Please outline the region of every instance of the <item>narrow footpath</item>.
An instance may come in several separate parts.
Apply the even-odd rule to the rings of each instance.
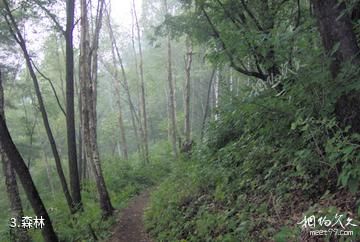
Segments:
[[[129,206],[121,211],[120,217],[114,229],[114,233],[108,241],[111,242],[153,242],[145,231],[144,227],[143,218],[144,210],[148,203],[149,199],[149,191],[146,191],[141,194],[133,199],[129,204]]]

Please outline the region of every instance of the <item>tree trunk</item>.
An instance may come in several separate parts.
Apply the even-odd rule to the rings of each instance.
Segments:
[[[74,17],[74,0],[66,0],[66,11],[67,15],[66,28],[66,90],[66,109],[67,117],[66,115],[67,135],[68,152],[69,168],[70,184],[71,192],[75,208],[82,208],[81,197],[81,192],[77,158],[76,141],[75,119],[74,114],[74,62],[73,39]]]
[[[186,41],[187,49],[186,57],[185,76],[185,103],[184,107],[185,119],[184,131],[185,135],[185,144],[189,144],[191,140],[191,136],[190,115],[190,105],[191,85],[190,80],[191,76],[191,72],[192,56],[193,55],[192,50],[192,44],[188,37]]]
[[[143,64],[143,58],[141,40],[140,29],[138,21],[138,19],[136,11],[135,1],[133,0],[133,7],[135,23],[137,31],[137,37],[139,54],[140,60],[139,59],[140,89],[140,104],[142,120],[143,140],[144,154],[144,158],[146,163],[149,163],[149,158],[148,141],[148,137],[147,116],[146,106],[145,91],[144,75]]]
[[[85,143],[87,160],[89,161],[94,174],[98,192],[99,193],[100,207],[102,211],[102,217],[107,218],[113,214],[113,208],[108,193],[102,171],[99,155],[96,136],[96,110],[93,109],[96,105],[96,95],[94,85],[94,80],[96,80],[97,70],[91,68],[97,68],[97,64],[91,64],[91,61],[97,61],[97,53],[97,49],[99,33],[101,25],[102,24],[96,23],[96,28],[95,39],[94,39],[91,47],[90,48],[89,27],[87,12],[87,4],[86,0],[81,0],[81,16],[80,57],[80,73],[81,87],[82,109],[84,132],[84,139]],[[98,16],[102,15],[102,11],[104,3],[102,0],[98,15]],[[101,21],[100,16],[96,21]]]
[[[110,20],[110,15],[107,10],[106,12],[110,38],[112,43],[112,54],[113,62],[115,70],[115,82],[116,80],[115,86],[118,90],[116,91],[117,95],[117,101],[119,109],[119,123],[121,135],[121,140],[122,154],[127,161],[128,157],[128,150],[123,121],[122,115],[122,111],[120,95],[120,84],[121,84],[116,66],[116,56],[120,65],[123,79],[123,86],[125,90],[129,104],[130,111],[132,124],[139,153],[140,153],[140,145],[135,118],[136,117],[138,119],[133,103],[130,92],[127,77],[120,52],[117,46]]]
[[[7,127],[4,119],[2,115],[0,115],[0,141],[6,155],[9,159],[13,168],[14,168],[21,182],[26,194],[35,213],[38,218],[43,218],[45,222],[45,225],[41,231],[43,236],[44,240],[48,242],[54,242],[58,241],[57,235],[54,230],[49,216],[41,199],[33,181],[29,171],[24,161],[12,140]]]
[[[168,36],[168,42],[167,46],[168,54],[168,78],[169,100],[169,105],[171,129],[171,141],[172,143],[174,156],[176,157],[178,156],[177,143],[177,132],[175,108],[175,103],[174,90],[172,74],[172,63],[171,56],[172,58],[171,45],[170,36]]]
[[[8,196],[11,213],[11,217],[16,219],[17,221],[21,221],[22,217],[24,216],[23,211],[22,205],[15,173],[11,163],[5,153],[3,149],[0,140],[0,160],[2,161],[4,177],[5,177],[6,191]],[[25,229],[15,227],[10,229],[10,233],[13,241],[31,241]],[[2,82],[2,74],[0,70],[0,114],[5,120],[4,103],[4,92]]]
[[[0,141],[6,155],[9,159],[21,182],[30,203],[35,213],[38,218],[43,218],[45,222],[45,225],[41,231],[44,239],[47,242],[57,242],[58,240],[57,236],[54,230],[49,216],[41,199],[33,181],[29,171],[24,161],[12,140],[3,116],[0,114]]]
[[[84,177],[83,173],[84,161],[82,153],[83,147],[83,137],[82,126],[83,122],[82,120],[82,116],[83,115],[79,115],[78,134],[77,152],[78,170],[80,186],[80,188]],[[80,92],[80,83],[75,80],[75,86],[76,94],[78,98],[78,108],[79,114],[81,114],[81,108],[82,104]]]
[[[167,79],[169,92],[169,106],[171,129],[171,140],[173,151],[175,157],[176,159],[178,155],[177,142],[177,132],[176,117],[175,96],[173,76],[172,69],[172,53],[171,40],[170,33],[168,33],[167,40],[167,71],[168,75]],[[167,0],[164,0],[164,9],[166,14],[168,14],[168,7]]]
[[[102,27],[102,23],[104,7],[105,3],[104,0],[98,0],[97,3],[97,9],[95,21],[95,27],[94,32],[92,37],[91,48],[89,53],[91,57],[91,84],[93,96],[93,100],[92,115],[92,119],[94,123],[95,129],[95,140],[97,140],[97,93],[98,71],[98,57],[99,41],[100,31]],[[90,4],[91,6],[91,2],[90,0]]]
[[[139,69],[136,49],[135,42],[135,27],[134,12],[132,12],[132,26],[131,30],[132,34],[131,36],[132,48],[134,54],[134,58],[136,75],[138,78],[136,87],[137,99],[137,103],[139,108],[138,115],[138,119],[137,119],[141,142],[139,146],[140,150],[139,155],[139,157],[140,155],[145,163],[145,155],[143,141],[144,134],[143,129],[142,120],[142,116],[140,104],[140,96],[139,85],[140,87]],[[135,114],[137,114],[136,111]]]
[[[126,137],[124,124],[123,117],[122,105],[121,101],[120,90],[120,81],[118,76],[118,72],[116,68],[116,63],[115,58],[114,51],[112,51],[112,55],[113,59],[115,72],[114,75],[114,85],[115,89],[116,101],[118,108],[118,112],[119,116],[118,117],[120,132],[120,141],[121,151],[122,155],[125,160],[128,160],[128,150]]]
[[[215,75],[216,71],[216,67],[215,67],[212,72],[208,87],[207,96],[205,107],[204,118],[203,116],[201,131],[201,140],[203,140],[205,128],[206,120],[209,114],[209,110],[211,105],[210,104],[212,85],[213,87],[213,82]]]
[[[213,107],[214,119],[217,120],[218,120],[219,116],[218,114],[218,110],[217,110],[219,106],[219,90],[220,84],[219,86],[221,72],[220,67],[218,67],[215,73],[215,79],[213,83]]]
[[[170,107],[169,96],[167,88],[167,86],[164,86],[164,92],[166,100],[165,101],[166,105],[167,117],[167,138],[168,142],[171,142],[172,138],[171,128]]]
[[[23,212],[18,188],[14,171],[16,171],[31,204],[38,218],[42,216],[45,220],[45,226],[42,231],[45,241],[52,242],[58,241],[57,237],[53,229],[50,219],[33,182],[30,173],[12,140],[5,122],[4,105],[4,98],[3,93],[1,73],[0,74],[0,154],[3,161],[3,171],[5,175],[6,190],[8,194],[12,213],[12,217],[18,219],[15,221],[19,222],[23,216]],[[18,228],[15,228],[13,241],[31,241],[27,234],[26,230]]]
[[[332,57],[334,57],[331,66],[331,72],[334,78],[339,74],[340,68],[345,61],[350,60],[357,64],[359,63],[359,59],[357,56],[359,50],[350,17],[345,13],[346,9],[345,1],[339,4],[337,0],[313,0],[314,11],[318,22],[318,25],[324,47],[328,55],[333,52],[335,45],[339,43],[340,45],[335,52]]]
[[[315,15],[317,19],[320,33],[324,47],[328,55],[333,54],[330,69],[333,77],[335,80],[341,70],[341,66],[346,62],[349,61],[353,64],[358,65],[360,64],[359,53],[359,49],[350,18],[346,12],[346,7],[345,2],[338,3],[338,0],[312,0]],[[360,96],[358,92],[354,91],[343,94],[337,101],[335,107],[335,112],[338,120],[343,127],[350,125],[352,132],[360,132]],[[338,48],[335,46],[339,43]]]
[[[45,149],[44,147],[44,159],[46,167],[47,176],[48,176],[49,187],[51,191],[52,197],[54,200],[55,198],[55,191],[54,186],[52,181],[51,168],[48,161],[48,157]]]
[[[32,65],[30,56],[27,49],[26,43],[13,17],[7,1],[4,1],[5,5],[5,8],[7,12],[8,20],[6,16],[9,29],[13,36],[20,46],[23,52],[24,58],[25,58],[27,67],[31,77],[32,78],[35,91],[38,101],[39,107],[42,117],[44,125],[49,141],[53,154],[57,170],[60,180],[61,185],[69,208],[71,213],[74,212],[73,201],[71,196],[69,192],[65,176],[62,169],[61,160],[57,148],[56,144],[50,125],[45,107],[39,85],[38,80]],[[69,112],[67,116],[70,116]]]

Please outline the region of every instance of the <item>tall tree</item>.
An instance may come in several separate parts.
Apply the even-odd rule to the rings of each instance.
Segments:
[[[142,133],[144,152],[144,158],[146,163],[150,162],[149,161],[148,137],[147,116],[145,90],[144,76],[143,59],[143,52],[141,42],[141,33],[135,4],[134,0],[132,2],[133,7],[133,11],[136,29],[137,31],[137,40],[139,55],[139,64],[140,86],[140,106],[142,121]]]
[[[66,45],[66,61],[65,59],[66,65],[66,113],[67,138],[68,154],[69,171],[70,181],[70,188],[73,201],[73,207],[77,209],[82,209],[81,197],[80,180],[78,166],[76,143],[76,138],[74,102],[74,61],[73,38],[74,21],[75,7],[75,0],[66,0],[66,29],[64,29],[59,22],[54,14],[50,12],[50,10],[46,8],[42,2],[38,0],[33,0],[46,14],[51,20],[54,24],[57,30],[61,32],[65,39]]]
[[[143,144],[144,138],[144,134],[142,122],[142,116],[140,100],[140,93],[139,89],[140,83],[139,72],[139,68],[137,54],[135,40],[135,23],[133,11],[132,12],[132,16],[131,37],[131,41],[133,54],[137,79],[136,91],[138,103],[137,107],[139,108],[138,112],[135,112],[133,116],[138,117],[137,120],[138,128],[140,135],[141,142],[139,142],[138,153],[139,151],[139,157],[140,155],[145,162],[146,162],[144,148],[144,142]],[[135,110],[135,106],[133,105],[134,109],[132,110]],[[119,60],[121,59],[120,57]]]
[[[67,139],[68,151],[69,171],[71,192],[74,204],[78,208],[82,208],[81,200],[81,196],[80,183],[77,158],[76,139],[75,121],[74,110],[74,60],[73,39],[74,17],[74,13],[75,5],[74,0],[66,0],[66,28],[65,32],[66,50],[66,113]]]
[[[10,160],[8,158],[3,149],[0,140],[0,160],[2,161],[4,177],[5,177],[6,191],[8,196],[11,213],[11,217],[16,219],[17,221],[21,221],[22,217],[24,216],[23,209],[20,196],[17,182],[15,173]],[[26,230],[22,228],[19,228],[15,226],[15,228],[10,228],[11,239],[14,241],[22,241],[26,242],[30,240]],[[5,120],[4,103],[4,94],[2,74],[0,70],[0,114]]]
[[[127,76],[123,62],[123,58],[122,57],[115,37],[114,34],[113,28],[110,19],[110,7],[109,10],[105,8],[105,15],[106,13],[109,35],[112,46],[112,52],[113,64],[116,69],[117,64],[119,64],[121,69],[122,81],[122,82],[118,78],[119,83],[124,89],[127,99],[129,106],[131,121],[133,128],[138,152],[141,153],[141,147],[140,149],[141,144],[139,139],[138,128],[137,124],[140,121],[136,111],[134,103],[131,95]],[[123,153],[125,152],[124,150]]]
[[[53,134],[50,125],[47,113],[41,92],[38,80],[34,70],[30,55],[27,49],[26,42],[21,33],[11,11],[9,6],[8,1],[4,0],[6,14],[5,18],[7,22],[10,31],[14,39],[18,43],[22,50],[26,63],[26,65],[32,79],[35,91],[43,121],[46,132],[53,154],[56,166],[57,171],[59,176],[61,185],[68,205],[71,212],[74,212],[74,206],[73,201],[68,188],[65,176],[63,171],[60,157]]]
[[[185,138],[185,142],[186,144],[190,144],[191,140],[190,111],[190,106],[191,86],[191,73],[192,57],[193,53],[191,40],[187,36],[186,40],[186,44],[187,50],[185,61],[185,87],[184,96],[185,104],[184,102],[185,123],[184,128]]]
[[[82,105],[82,109],[84,132],[84,143],[85,141],[87,159],[92,167],[99,196],[100,207],[102,211],[102,217],[107,218],[113,214],[113,208],[107,189],[103,175],[99,154],[96,136],[96,110],[93,109],[96,104],[96,90],[93,85],[96,85],[97,71],[97,64],[92,63],[92,61],[97,61],[97,53],[99,33],[101,28],[102,17],[104,6],[104,1],[99,1],[99,6],[95,26],[96,26],[94,35],[95,37],[91,43],[90,39],[88,13],[88,6],[86,0],[80,0],[81,14],[81,25],[80,48],[80,76]]]
[[[169,32],[167,35],[167,68],[168,78],[167,78],[169,93],[169,106],[171,129],[171,140],[174,156],[176,157],[178,156],[177,141],[177,132],[176,117],[175,90],[173,78],[172,61],[172,54],[171,37]],[[166,14],[168,14],[168,7],[167,0],[164,0],[164,6]]]
[[[120,84],[119,75],[116,64],[116,59],[114,51],[114,48],[112,48],[112,55],[114,71],[113,72],[113,78],[114,82],[113,83],[115,88],[114,89],[116,98],[116,102],[118,107],[118,117],[120,132],[120,144],[123,158],[128,159],[128,149],[127,145],[126,134],[124,125],[123,112],[123,108],[121,99],[121,95]]]

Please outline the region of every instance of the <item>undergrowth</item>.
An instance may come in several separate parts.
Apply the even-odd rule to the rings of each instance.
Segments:
[[[116,214],[111,218],[104,221],[101,217],[95,182],[91,179],[82,185],[82,202],[85,210],[74,215],[70,215],[65,199],[58,184],[53,184],[56,191],[51,191],[50,186],[50,182],[47,177],[45,168],[39,162],[37,167],[32,168],[33,177],[37,178],[34,183],[38,184],[41,196],[44,202],[56,231],[61,241],[94,241],[106,239],[110,236],[110,228],[115,222]],[[142,191],[150,188],[159,183],[170,173],[171,164],[166,153],[170,150],[167,144],[161,144],[161,148],[155,146],[153,149],[153,155],[150,164],[142,164],[135,155],[131,160],[127,161],[120,160],[115,158],[104,160],[103,165],[104,175],[113,206],[118,211],[127,206],[128,201]],[[10,215],[6,209],[0,211],[1,219],[0,241],[10,241],[9,224]],[[33,241],[43,241],[41,234],[39,229],[28,229]],[[25,216],[35,216],[25,197],[22,196]],[[7,209],[7,197],[5,196],[0,199],[0,205]],[[51,166],[51,175],[55,178],[51,182],[55,183],[57,178],[54,167]],[[23,190],[20,194],[24,195]]]
[[[210,124],[204,141],[193,150],[192,160],[179,160],[173,174],[163,182],[152,195],[151,206],[146,212],[146,226],[151,235],[158,241],[300,241],[310,241],[308,230],[303,230],[300,223],[306,216],[325,217],[333,220],[338,215],[343,214],[343,223],[349,218],[353,219],[351,223],[359,225],[360,211],[359,187],[360,177],[360,135],[349,131],[351,127],[340,127],[334,113],[334,106],[338,97],[354,89],[358,91],[358,70],[341,75],[341,83],[330,81],[329,74],[316,64],[299,70],[284,81],[281,92],[272,88],[264,90],[255,95],[243,95],[224,102],[218,112],[218,118]],[[353,236],[338,236],[330,235],[317,237],[322,241],[352,241],[360,239],[359,227],[351,226],[346,229],[353,231]],[[316,229],[327,229],[317,225]]]

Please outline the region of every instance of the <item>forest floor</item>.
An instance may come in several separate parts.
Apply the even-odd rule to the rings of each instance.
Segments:
[[[119,219],[113,230],[113,234],[108,241],[111,242],[152,242],[152,241],[146,232],[144,228],[143,218],[145,206],[148,204],[150,192],[149,191],[145,191],[133,199],[126,208],[121,211]]]

